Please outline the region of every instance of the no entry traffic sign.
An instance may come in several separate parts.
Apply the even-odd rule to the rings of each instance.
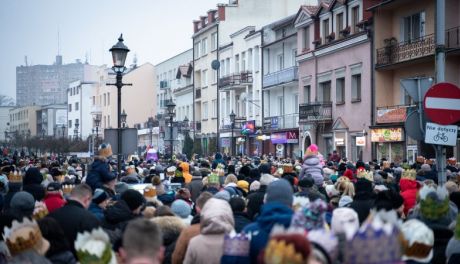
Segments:
[[[424,110],[429,119],[435,123],[443,125],[449,125],[460,121],[460,88],[450,83],[438,83],[430,88],[426,93],[424,99]]]

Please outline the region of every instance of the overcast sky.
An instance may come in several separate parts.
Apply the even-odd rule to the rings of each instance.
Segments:
[[[63,0],[0,0],[0,94],[5,94],[14,98],[16,86],[15,67],[21,65],[25,65],[25,55],[29,64],[52,64],[58,52],[58,31],[60,42],[59,49],[65,63],[73,62],[77,59],[84,61],[87,55],[90,64],[99,65],[105,64],[111,65],[109,49],[115,44],[120,33],[124,35],[125,43],[131,51],[127,59],[127,64],[131,64],[135,53],[139,63],[149,62],[156,64],[192,47],[191,38],[193,26],[191,21],[205,14],[210,9],[215,9],[217,3],[228,2],[224,0]]]

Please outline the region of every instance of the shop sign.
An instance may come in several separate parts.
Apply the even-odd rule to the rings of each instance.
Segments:
[[[258,140],[264,141],[270,139],[271,137],[267,135],[259,135],[255,138]]]
[[[273,133],[270,138],[271,138],[272,145],[273,144],[283,144],[287,143],[287,140],[286,133]]]
[[[365,146],[366,144],[366,137],[364,136],[359,136],[361,137],[356,137],[356,146]]]
[[[377,129],[371,129],[371,142],[392,142],[403,141],[403,133],[402,128],[379,128]]]
[[[388,108],[383,109],[379,109],[377,110],[377,114],[376,123],[400,123],[405,122],[407,115],[407,113],[406,108],[402,107],[398,107],[396,108],[392,108],[388,109]]]
[[[344,143],[344,138],[335,138],[335,145],[338,146],[343,146],[345,142]]]
[[[291,132],[286,132],[287,143],[290,143],[295,144],[299,143],[298,134],[298,132],[296,131],[289,131]]]
[[[227,148],[231,146],[231,139],[229,138],[221,138],[221,146],[223,147],[227,147]]]
[[[273,128],[278,128],[279,122],[279,118],[277,117],[271,117],[270,120],[270,127]]]
[[[446,126],[440,125],[433,123],[427,122],[429,123],[426,123],[425,143],[431,144],[442,145],[454,146],[456,145],[457,137],[457,126],[455,125],[450,125]]]

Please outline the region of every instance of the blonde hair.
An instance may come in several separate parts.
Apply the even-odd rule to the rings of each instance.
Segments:
[[[355,189],[353,183],[350,181],[343,181],[339,183],[338,183],[337,187],[336,187],[339,192],[341,195],[342,196],[347,195],[353,198],[355,194]]]
[[[233,174],[228,174],[226,178],[225,179],[224,185],[226,185],[230,183],[234,183],[237,184],[238,180],[236,176]]]

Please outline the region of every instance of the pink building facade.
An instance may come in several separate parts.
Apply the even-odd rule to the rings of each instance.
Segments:
[[[361,0],[343,1],[337,0],[327,4],[323,3],[319,6],[304,6],[300,8],[295,21],[295,26],[297,30],[298,50],[297,61],[299,65],[299,129],[301,149],[305,150],[310,144],[314,143],[318,145],[321,153],[325,156],[335,150],[342,156],[354,161],[359,160],[369,161],[372,157],[371,144],[369,129],[372,123],[372,79],[371,40],[368,33],[369,25],[371,20],[370,13],[365,11],[371,1]]]

